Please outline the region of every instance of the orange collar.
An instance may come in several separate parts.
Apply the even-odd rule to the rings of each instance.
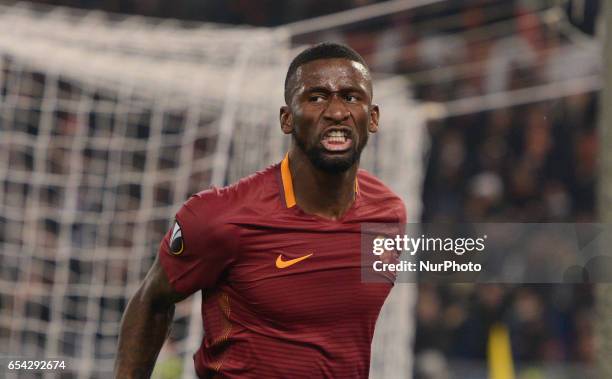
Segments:
[[[296,205],[295,195],[294,192],[292,178],[289,166],[288,152],[283,159],[281,163],[281,177],[284,193],[285,200],[287,208],[290,208]],[[355,193],[358,194],[359,192],[359,188],[357,179],[356,177],[355,184]]]

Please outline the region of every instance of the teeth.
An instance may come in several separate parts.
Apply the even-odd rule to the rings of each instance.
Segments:
[[[332,131],[327,134],[331,137],[342,137],[344,136],[344,132],[340,131]]]
[[[337,130],[334,130],[327,132],[324,137],[325,140],[330,143],[341,144],[343,144],[347,142],[348,138],[348,134],[344,131]]]

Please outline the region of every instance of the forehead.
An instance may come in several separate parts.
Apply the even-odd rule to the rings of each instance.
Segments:
[[[331,59],[321,59],[309,62],[302,65],[296,70],[296,80],[297,88],[306,90],[310,87],[324,87],[334,91],[346,87],[357,87],[369,92],[371,88],[370,76],[366,67],[359,63],[351,60],[339,58],[333,58]]]

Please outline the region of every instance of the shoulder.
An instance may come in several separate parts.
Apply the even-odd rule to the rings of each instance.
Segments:
[[[406,223],[406,210],[403,200],[378,178],[365,170],[359,169],[357,176],[359,196],[361,196],[364,206],[377,212],[382,217],[390,222]]]
[[[243,178],[231,185],[224,187],[213,187],[199,192],[191,196],[184,205],[198,212],[202,212],[216,218],[227,217],[249,205],[259,204],[277,193],[277,177],[280,165],[276,164]]]
[[[379,179],[365,170],[359,169],[357,176],[358,180],[359,192],[363,194],[365,198],[371,201],[381,201],[402,202],[399,196],[393,192],[390,188]]]

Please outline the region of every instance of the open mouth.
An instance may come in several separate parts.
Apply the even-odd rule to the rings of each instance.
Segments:
[[[322,136],[321,142],[323,146],[327,151],[334,152],[342,152],[347,150],[351,148],[353,142],[350,136],[350,132],[346,130],[338,129],[330,129]]]

